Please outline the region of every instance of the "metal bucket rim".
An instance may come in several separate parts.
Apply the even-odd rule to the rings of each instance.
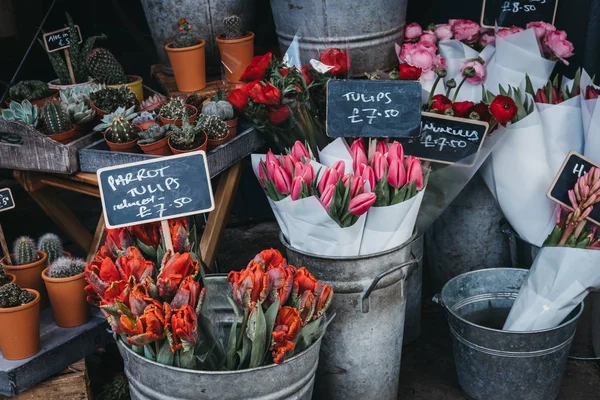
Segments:
[[[297,249],[291,246],[287,241],[284,236],[280,230],[279,237],[280,241],[287,249],[303,255],[318,259],[327,260],[337,260],[341,261],[350,260],[356,260],[379,257],[391,253],[398,251],[403,248],[409,246],[418,239],[422,235],[419,235],[418,229],[415,227],[412,234],[407,241],[402,244],[391,249],[386,250],[379,252],[365,255],[347,256],[328,256],[318,255]]]
[[[285,360],[283,364],[275,364],[275,363],[263,366],[232,371],[210,371],[180,368],[181,367],[170,366],[153,361],[136,353],[132,349],[125,345],[120,337],[115,334],[115,340],[119,346],[127,351],[132,355],[142,360],[142,362],[145,362],[156,365],[154,366],[165,368],[173,371],[199,375],[218,375],[222,376],[231,375],[240,375],[245,373],[265,371],[279,366],[284,364],[293,362],[298,359],[305,356],[316,346],[321,342],[325,333],[325,329],[318,338],[306,349],[290,358]]]
[[[574,317],[553,328],[530,331],[508,331],[490,328],[481,325],[475,324],[461,317],[450,308],[445,305],[443,307],[456,318],[468,325],[487,331],[508,334],[536,334],[550,332],[564,327],[576,321],[582,314],[584,307],[583,301],[578,305],[579,311]],[[478,270],[468,272],[455,277],[446,283],[442,289],[440,297],[443,305],[443,293],[445,288],[453,281],[463,276],[471,274],[480,273],[483,271],[487,271],[494,270],[494,271],[507,270],[516,271],[514,270],[529,271],[531,270],[520,268],[489,268]]]

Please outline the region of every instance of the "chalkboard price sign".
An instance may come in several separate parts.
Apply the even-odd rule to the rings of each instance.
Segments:
[[[11,190],[8,188],[3,188],[5,189],[0,189],[0,212],[6,211],[14,208],[15,206],[14,200],[12,196]]]
[[[529,22],[538,21],[542,21],[554,24],[558,2],[558,0],[522,0],[518,1],[506,0],[484,0],[481,19],[481,25],[486,27],[493,28],[497,25],[499,27],[509,27],[514,26],[525,27]]]
[[[547,194],[547,197],[569,209],[572,210],[571,204],[568,195],[568,191],[573,189],[578,179],[586,173],[593,167],[600,168],[599,164],[595,163],[577,152],[571,151],[567,156],[562,166],[552,184]],[[587,219],[600,226],[600,206],[595,206]]]
[[[109,229],[175,218],[212,211],[214,207],[214,202],[205,151],[184,154],[100,169],[97,173],[99,186],[106,224]]]
[[[404,137],[418,134],[421,114],[421,85],[417,82],[411,81],[355,80],[330,80],[327,85],[327,135],[331,137]]]
[[[69,48],[71,44],[70,41],[70,28],[67,27],[62,29],[47,33],[43,35],[43,39],[47,52],[53,52]],[[78,43],[82,43],[82,39],[80,29],[78,25],[75,25],[78,35],[79,39]]]
[[[406,153],[428,161],[451,164],[459,161],[478,152],[482,145],[490,125],[486,122],[431,113],[423,112],[421,119],[421,128],[419,136],[398,139],[402,144]]]

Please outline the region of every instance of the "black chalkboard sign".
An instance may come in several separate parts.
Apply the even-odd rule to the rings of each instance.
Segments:
[[[100,169],[97,173],[106,225],[109,229],[175,218],[212,211],[214,207],[214,202],[205,151],[184,154]]]
[[[54,52],[59,50],[66,49],[70,47],[70,28],[67,27],[62,29],[47,33],[43,34],[43,41],[45,45],[47,52]],[[79,39],[78,43],[82,42],[81,32],[79,26],[75,25],[78,35]]]
[[[330,80],[327,85],[327,135],[331,137],[404,137],[418,134],[421,115],[421,86],[418,82],[412,81],[368,80]]]
[[[0,212],[9,210],[14,208],[15,206],[14,200],[12,196],[11,190],[8,188],[3,188],[5,189],[0,189]]]
[[[402,143],[405,153],[425,160],[442,163],[452,164],[478,152],[482,145],[490,125],[486,122],[431,113],[423,112],[421,119],[421,130],[418,136],[397,139]]]
[[[569,209],[572,210],[571,204],[568,195],[568,191],[573,189],[578,179],[586,173],[593,167],[600,168],[599,164],[595,163],[577,152],[571,151],[567,156],[561,167],[548,192],[547,197]],[[600,206],[594,206],[591,213],[587,219],[595,223],[600,225]]]
[[[554,24],[558,2],[558,0],[525,0],[517,1],[495,0],[484,0],[483,4],[481,20],[481,25],[489,28],[502,27],[509,27],[516,26],[524,28],[529,22],[542,21]]]

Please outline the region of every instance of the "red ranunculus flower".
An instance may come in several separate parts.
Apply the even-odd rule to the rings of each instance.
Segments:
[[[309,65],[305,65],[301,67],[301,71],[305,80],[307,87],[312,81],[312,75],[311,66]]]
[[[164,324],[165,326],[165,315],[162,304],[155,300],[152,304],[148,305],[141,316],[135,319],[130,318],[125,315],[121,315],[120,319],[120,323],[123,330],[128,336],[127,341],[131,344],[139,346],[143,346],[149,343],[164,339],[165,335]]]
[[[295,346],[294,342],[302,326],[302,321],[298,310],[292,307],[286,306],[281,308],[277,315],[272,336],[272,344],[271,348],[273,359],[278,365],[284,361],[286,353],[294,350]]]
[[[231,103],[237,110],[242,110],[248,106],[248,101],[249,97],[247,92],[240,88],[236,88],[227,95],[227,101]]]
[[[407,63],[401,63],[399,67],[399,79],[402,80],[413,80],[411,81],[417,80],[421,77],[422,69],[418,67],[412,66]]]
[[[275,125],[279,125],[283,123],[289,119],[290,114],[290,110],[289,106],[285,104],[274,108],[268,111],[267,115],[270,121]]]
[[[490,105],[489,109],[491,113],[494,117],[500,124],[504,125],[513,120],[517,114],[518,108],[514,101],[511,97],[502,95],[497,95]]]
[[[443,95],[439,94],[433,96],[431,104],[429,108],[429,111],[436,112],[442,114],[448,109],[452,109],[452,101],[447,97]]]
[[[289,73],[289,68],[281,68],[279,71],[279,72],[283,77],[287,77]]]
[[[323,64],[334,67],[329,72],[334,75],[340,75],[345,73],[349,71],[350,66],[350,62],[349,58],[346,53],[342,50],[337,48],[329,48],[321,53],[319,61]]]
[[[191,306],[186,304],[177,309],[172,309],[171,313],[170,328],[172,333],[171,350],[173,353],[178,350],[189,351],[193,351],[196,343],[198,339],[197,318],[195,311]]]
[[[156,248],[158,247],[161,241],[160,234],[160,223],[156,222],[141,224],[132,226],[128,228],[130,233],[143,244],[149,247]]]
[[[491,118],[491,115],[489,111],[489,107],[486,103],[482,102],[479,102],[479,103],[475,105],[471,111],[472,113],[474,112],[478,114],[479,118],[479,120],[489,122]]]
[[[172,219],[168,220],[169,228],[173,245],[174,251],[180,253],[189,252],[191,249],[191,245],[189,239],[189,227],[187,218],[183,217],[183,218]]]
[[[252,60],[250,64],[240,78],[240,80],[245,81],[261,80],[265,76],[267,68],[268,68],[272,60],[272,54],[270,52],[262,56],[255,56]]]
[[[270,83],[264,85],[259,81],[253,81],[247,85],[248,95],[254,102],[272,105],[279,104],[280,100],[280,91],[274,86]]]
[[[454,116],[464,118],[468,117],[472,110],[474,106],[474,103],[470,101],[464,101],[460,102],[457,102],[453,103],[452,108],[454,112]]]
[[[181,283],[187,276],[194,275],[199,269],[198,261],[193,260],[190,253],[176,253],[172,254],[168,250],[162,261],[161,271],[157,277],[157,285],[160,297],[166,300],[172,299]]]
[[[260,295],[263,285],[263,279],[267,276],[260,264],[255,263],[241,271],[231,271],[228,275],[228,279],[232,287],[232,297],[238,304],[248,310],[252,310],[260,299]]]

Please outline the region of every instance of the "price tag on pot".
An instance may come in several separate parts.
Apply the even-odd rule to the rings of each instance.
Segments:
[[[404,137],[418,135],[421,118],[421,86],[418,82],[410,81],[370,80],[330,80],[327,84],[327,115],[326,119],[327,135],[331,137]]]
[[[483,3],[481,19],[481,25],[490,28],[495,28],[495,26],[508,28],[514,26],[525,27],[529,22],[542,21],[554,24],[558,4],[558,0],[526,0],[516,1],[494,0],[484,0]]]
[[[15,203],[12,194],[11,190],[8,188],[2,188],[4,189],[0,189],[0,212],[6,211],[14,208],[15,207]]]
[[[212,211],[215,207],[205,151],[198,151],[189,153],[99,169],[97,175],[106,225],[109,229],[175,218]]]
[[[600,165],[596,163],[576,152],[571,151],[567,156],[547,193],[547,197],[572,211],[571,203],[568,196],[568,191],[573,189],[579,177],[583,176],[593,167],[600,168]],[[593,207],[592,211],[587,219],[596,224],[600,225],[600,207]]]
[[[421,130],[418,136],[398,139],[402,144],[406,153],[428,161],[451,164],[459,161],[478,152],[482,145],[490,125],[486,122],[431,113],[423,112],[421,119]]]
[[[70,36],[69,27],[47,33],[43,35],[43,41],[47,52],[53,52],[69,48],[71,44],[70,41]],[[74,25],[77,31],[78,37],[78,43],[82,43],[82,38],[80,29],[78,25]]]

